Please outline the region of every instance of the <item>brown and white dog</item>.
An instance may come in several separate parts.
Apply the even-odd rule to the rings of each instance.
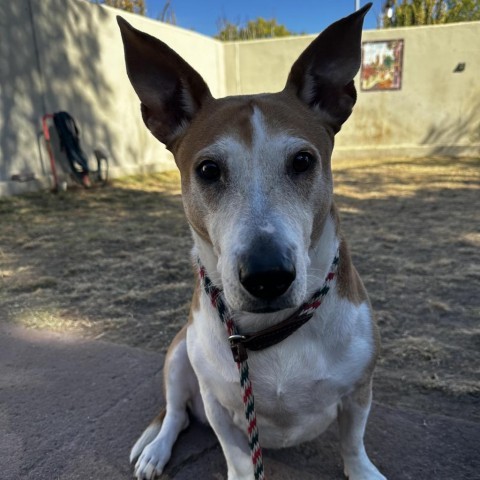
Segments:
[[[369,5],[330,26],[314,40],[293,65],[284,90],[280,93],[240,96],[214,99],[202,77],[164,43],[131,27],[125,20],[118,18],[124,44],[128,76],[140,100],[144,122],[153,135],[173,153],[181,175],[184,206],[194,240],[193,256],[199,259],[214,284],[221,289],[227,305],[240,332],[255,332],[275,325],[292,315],[322,284],[339,248],[338,271],[327,296],[310,320],[277,345],[250,353],[249,359],[261,444],[268,448],[282,448],[314,439],[337,418],[345,474],[352,480],[379,480],[385,478],[369,460],[362,441],[370,408],[372,375],[380,341],[366,291],[351,261],[332,197],[333,184],[330,160],[335,136],[351,112],[357,98],[353,80],[360,66],[362,24]],[[211,425],[219,440],[228,464],[228,480],[250,480],[254,477],[248,444],[237,367],[233,360],[225,330],[210,299],[197,281],[188,323],[174,339],[167,354],[164,372],[166,411],[158,416],[134,445],[131,453],[136,479],[152,479],[163,471],[179,433],[189,425],[188,411]]]

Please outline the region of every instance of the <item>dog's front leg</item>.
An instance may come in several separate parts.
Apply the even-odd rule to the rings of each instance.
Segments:
[[[370,409],[372,396],[371,393],[371,383],[369,382],[361,386],[350,396],[344,398],[338,412],[339,433],[341,448],[341,452],[344,463],[344,472],[346,477],[350,480],[387,480],[373,464],[368,457],[364,445],[364,433]]]
[[[228,411],[220,404],[213,394],[206,392],[202,392],[206,414],[210,424],[217,436],[221,445],[227,463],[228,475],[228,480],[252,480],[254,475],[248,442],[246,433],[237,427]]]

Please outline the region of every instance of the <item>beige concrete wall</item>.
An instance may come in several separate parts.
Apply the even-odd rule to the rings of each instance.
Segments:
[[[115,18],[118,11],[81,0],[16,0],[0,2],[0,195],[19,192],[45,185],[50,181],[48,159],[39,139],[40,119],[44,112],[67,110],[76,118],[81,129],[83,147],[89,155],[96,146],[102,146],[111,152],[111,168],[114,175],[173,168],[171,156],[146,130],[141,119],[138,100],[126,76],[121,40]],[[403,82],[401,91],[358,92],[358,101],[354,113],[337,137],[336,156],[391,156],[443,154],[478,155],[480,143],[480,66],[478,60],[478,47],[480,39],[480,22],[440,26],[368,31],[364,32],[364,40],[384,40],[401,38],[405,41]],[[278,91],[283,89],[291,64],[316,35],[247,42],[221,43],[211,38],[135,15],[121,14],[135,26],[165,41],[204,76],[214,96]],[[22,184],[10,181],[11,175],[33,172],[38,180]],[[460,73],[453,72],[458,62],[466,62],[466,70]]]
[[[407,28],[385,31],[367,31],[364,40],[376,40],[404,38],[404,49],[402,89],[398,91],[380,92],[360,92],[355,114],[342,132],[341,139],[338,144],[339,151],[347,154],[357,152],[364,155],[370,152],[390,156],[407,155],[416,156],[436,154],[478,156],[480,151],[480,67],[479,60],[480,32],[480,22],[425,27]],[[459,62],[466,62],[466,69],[462,72],[453,72]]]
[[[279,91],[284,88],[288,74],[293,63],[306,47],[315,39],[316,35],[259,40],[244,42],[229,42],[225,44],[225,59],[227,75],[227,95],[238,95]]]
[[[11,2],[0,2],[1,41],[0,62],[1,89],[0,94],[0,194],[20,192],[48,184],[50,170],[47,157],[38,136],[41,128],[40,119],[44,113],[65,110],[73,115],[81,130],[82,146],[88,155],[98,146],[104,146],[111,154],[111,174],[116,175],[143,171],[175,168],[173,160],[165,149],[144,127],[140,114],[139,102],[126,76],[122,43],[115,17],[119,11],[80,0],[16,0]],[[178,52],[203,75],[215,96],[225,95],[225,79],[222,44],[211,38],[142,17],[121,12],[124,17],[136,27],[162,39]],[[39,181],[20,184],[10,181],[12,174],[33,173]]]
[[[402,90],[396,91],[358,92],[358,101],[353,114],[337,137],[336,155],[351,156],[418,156],[434,154],[478,155],[480,144],[480,67],[479,60],[480,22],[436,26],[364,31],[363,41],[387,40],[400,38],[405,39]],[[316,36],[309,36],[226,44],[225,61],[227,72],[227,94],[244,94],[279,91],[283,88],[291,66],[298,56]],[[459,62],[466,62],[466,70],[460,73],[453,72]]]

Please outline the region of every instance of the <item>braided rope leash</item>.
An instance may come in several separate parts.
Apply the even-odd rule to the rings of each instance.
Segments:
[[[254,404],[253,386],[249,378],[249,368],[247,359],[247,355],[240,361],[236,361],[240,376],[240,383],[242,394],[244,407],[244,411],[247,422],[247,432],[252,462],[254,469],[254,476],[255,480],[265,480],[262,451],[259,441],[259,436],[256,415]],[[231,314],[226,304],[221,290],[214,285],[208,276],[204,267],[198,261],[199,269],[199,273],[204,289],[211,301],[212,306],[216,309],[221,320],[227,331],[232,347],[234,346],[234,340],[238,337],[243,337],[238,331]],[[304,318],[307,320],[311,318],[318,307],[322,304],[323,300],[329,291],[331,283],[336,275],[339,261],[339,250],[337,250],[329,271],[321,288],[315,292],[308,302],[304,303],[291,318],[300,319]]]
[[[247,427],[248,441],[250,449],[252,462],[254,469],[254,476],[255,480],[265,480],[262,451],[259,442],[259,438],[254,401],[253,388],[249,376],[249,370],[248,361],[246,360],[236,363],[240,374],[240,383],[242,394],[244,407],[244,411],[247,422]],[[204,267],[200,266],[199,272],[205,291],[209,297],[213,306],[217,311],[220,318],[226,329],[229,336],[238,335],[238,331],[233,321],[233,319],[225,303],[221,290],[214,286],[210,279],[207,275]]]

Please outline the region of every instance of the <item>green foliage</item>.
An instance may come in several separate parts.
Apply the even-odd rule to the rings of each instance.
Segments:
[[[233,23],[226,19],[219,20],[219,31],[215,37],[216,38],[223,41],[246,40],[265,38],[283,37],[288,36],[295,35],[295,33],[289,31],[284,25],[278,24],[276,19],[267,20],[261,17],[260,17],[255,20],[248,21],[246,25],[242,26],[238,24]]]
[[[480,20],[480,0],[447,0],[447,19],[446,23]]]
[[[480,0],[387,0],[384,5],[384,10],[382,22],[385,28],[424,25],[441,24],[467,21],[480,20]],[[390,8],[392,16],[387,15]]]
[[[128,12],[135,13],[142,15],[146,15],[145,0],[94,0],[94,3],[101,4],[124,10]]]

